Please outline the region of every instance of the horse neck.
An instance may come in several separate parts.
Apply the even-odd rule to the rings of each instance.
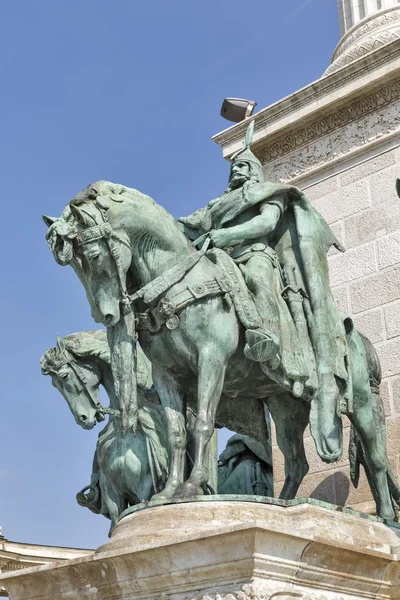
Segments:
[[[132,250],[132,256],[131,273],[138,287],[145,285],[163,273],[181,259],[195,251],[190,242],[178,228],[174,219],[170,214],[150,198],[139,193],[130,200],[116,206],[116,210],[121,212],[118,220],[129,237]]]

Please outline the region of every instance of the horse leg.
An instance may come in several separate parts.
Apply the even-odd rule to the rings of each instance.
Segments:
[[[295,498],[298,489],[309,468],[304,449],[304,443],[303,441],[304,431],[309,421],[309,406],[305,403],[295,398],[290,394],[284,394],[271,397],[265,400],[274,422],[276,429],[277,442],[279,447],[284,456],[285,472],[285,481],[281,492],[279,498],[284,499],[291,499]]]
[[[379,360],[376,351],[369,340],[359,334],[356,330],[352,330],[347,336],[351,371],[353,386],[354,412],[348,415],[357,433],[360,440],[368,473],[368,479],[372,487],[377,506],[377,513],[380,517],[393,520],[395,515],[388,479],[390,475],[390,466],[386,450],[386,434],[383,404],[379,393],[374,393],[371,384],[375,387],[379,386],[381,378],[381,370]]]
[[[377,411],[373,410],[371,390],[365,390],[362,395],[358,389],[354,396],[355,403],[354,408],[354,413],[348,415],[360,439],[364,454],[364,458],[368,471],[368,477],[372,482],[374,486],[377,506],[377,513],[380,517],[394,521],[395,514],[388,483],[388,469],[389,463],[386,451],[386,441],[384,432],[381,431],[381,423],[377,423]]]
[[[111,521],[110,529],[108,535],[110,537],[113,530],[117,523],[118,523],[119,517],[126,508],[128,508],[128,504],[123,502],[121,498],[118,494],[114,487],[110,485],[110,479],[107,479],[103,474],[100,479],[100,485],[102,501],[102,505],[105,506],[110,517]]]
[[[153,379],[154,385],[158,393],[166,414],[168,430],[168,437],[170,441],[171,450],[170,469],[166,485],[162,491],[152,496],[152,500],[157,500],[170,499],[175,493],[179,485],[183,482],[184,478],[186,447],[187,440],[186,431],[186,420],[184,408],[184,397],[175,381],[153,367]]]
[[[208,480],[208,466],[205,458],[207,448],[214,431],[216,411],[222,392],[226,368],[226,357],[217,346],[202,348],[199,354],[198,369],[198,388],[197,395],[198,399],[197,412],[194,430],[195,448],[194,464],[190,476],[186,482],[180,485],[174,497],[178,499],[191,499],[198,495],[202,495]]]

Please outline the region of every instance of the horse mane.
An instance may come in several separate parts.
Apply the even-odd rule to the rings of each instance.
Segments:
[[[83,359],[89,357],[97,357],[110,366],[110,351],[107,339],[107,334],[106,330],[90,330],[81,332],[70,334],[61,339],[55,348],[50,348],[45,352],[40,361],[42,373],[47,375],[55,371],[60,363],[63,359],[63,351],[64,349],[72,355]],[[139,387],[148,388],[152,387],[151,368],[150,362],[146,357],[139,346],[137,349],[137,383]]]
[[[110,198],[110,200],[117,203],[121,203],[127,199],[143,199],[159,212],[163,217],[167,216],[172,219],[174,219],[170,213],[149,196],[135,189],[119,184],[104,180],[99,180],[89,185],[75,196],[69,203],[75,205],[83,204],[92,201],[102,202],[102,198]]]
[[[98,357],[109,364],[110,362],[110,352],[107,340],[107,334],[105,330],[91,330],[70,334],[63,338],[63,342],[67,351],[68,351],[75,356],[84,358],[87,357]]]
[[[110,353],[105,330],[94,330],[70,334],[61,339],[57,339],[57,347],[47,349],[43,356],[41,357],[40,362],[42,373],[46,375],[57,370],[64,357],[63,352],[66,351],[77,357],[85,358],[86,357],[98,357],[109,364],[110,362]]]

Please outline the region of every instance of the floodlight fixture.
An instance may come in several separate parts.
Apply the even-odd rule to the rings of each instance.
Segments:
[[[239,98],[226,98],[223,102],[220,113],[222,117],[230,121],[238,123],[252,116],[254,109],[257,104],[257,102]]]

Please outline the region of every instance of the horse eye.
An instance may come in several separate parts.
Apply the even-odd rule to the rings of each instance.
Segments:
[[[68,373],[64,372],[65,373],[61,373],[60,376],[63,380],[66,380],[68,377]]]

